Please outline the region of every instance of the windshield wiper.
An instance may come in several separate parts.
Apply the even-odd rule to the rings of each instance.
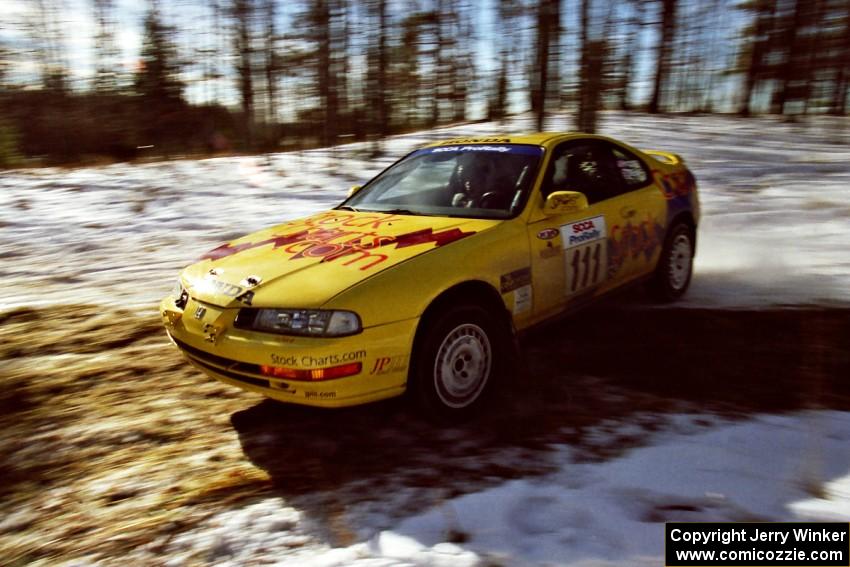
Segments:
[[[364,208],[366,209],[355,208],[348,205],[342,205],[335,208],[337,210],[350,210],[356,212],[378,213],[387,214],[395,214],[417,216],[428,216],[426,213],[416,212],[409,209],[401,208],[396,208],[384,210],[385,209],[374,209]]]
[[[374,212],[377,212],[391,214],[414,215],[412,216],[422,215],[423,213],[414,212],[408,209],[400,208],[394,208],[396,209],[384,210],[379,210]]]

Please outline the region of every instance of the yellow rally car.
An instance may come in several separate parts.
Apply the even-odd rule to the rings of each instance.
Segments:
[[[516,333],[630,283],[649,280],[658,297],[670,301],[684,293],[690,282],[699,210],[694,177],[677,154],[638,150],[606,137],[572,133],[541,133],[507,138],[457,139],[436,143],[410,153],[351,195],[335,209],[275,226],[215,248],[182,272],[175,292],[161,302],[161,314],[169,336],[194,366],[218,380],[285,402],[330,407],[349,406],[395,396],[409,390],[427,408],[450,416],[478,404],[512,359]]]

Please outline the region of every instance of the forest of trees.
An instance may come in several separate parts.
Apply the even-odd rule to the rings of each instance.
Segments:
[[[783,115],[790,119],[815,112],[846,116],[850,75],[850,0],[192,0],[170,3],[151,0],[133,15],[117,0],[21,0],[19,10],[0,15],[0,167],[24,163],[72,163],[90,159],[115,159],[238,151],[266,151],[381,139],[390,134],[474,119],[500,119],[515,112],[534,111],[539,129],[546,129],[546,113],[565,110],[575,116],[574,129],[594,132],[600,109],[640,110],[652,113],[691,112],[732,112],[745,116],[764,113]]]

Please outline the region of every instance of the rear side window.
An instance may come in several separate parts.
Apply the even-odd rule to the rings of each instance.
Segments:
[[[621,175],[627,190],[632,190],[640,188],[646,185],[650,181],[649,173],[644,163],[637,157],[623,149],[618,147],[612,147],[612,152],[614,156],[617,168]]]

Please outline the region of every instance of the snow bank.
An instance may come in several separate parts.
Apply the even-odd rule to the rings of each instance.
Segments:
[[[564,464],[557,472],[541,477],[510,481],[497,487],[458,497],[386,529],[369,525],[369,516],[359,516],[356,509],[347,511],[346,525],[357,526],[365,541],[349,546],[331,547],[320,535],[306,536],[304,524],[287,524],[294,513],[277,498],[215,516],[209,526],[182,536],[174,545],[185,553],[188,544],[219,551],[208,559],[214,564],[275,561],[275,565],[294,566],[499,565],[633,566],[662,564],[664,521],[850,521],[850,412],[812,411],[785,416],[760,415],[741,423],[713,426],[696,433],[686,424],[704,420],[685,415],[673,417],[672,430],[655,434],[650,445],[637,448],[618,459],[600,462],[574,462],[567,446],[556,459]],[[281,533],[281,529],[302,530],[297,534]]]
[[[401,523],[394,531],[428,546],[438,543],[449,529],[468,531],[470,539],[465,548],[506,558],[508,564],[551,562],[568,565],[595,558],[629,565],[653,559],[661,563],[664,522],[819,520],[850,521],[850,450],[850,414],[838,412],[813,412],[791,416],[761,416],[747,422],[688,437],[674,436],[655,445],[634,450],[625,457],[606,463],[570,464],[551,477],[535,480],[521,480],[450,502],[452,523],[448,523],[445,511],[434,510]],[[823,489],[823,498],[812,498],[811,491]]]

